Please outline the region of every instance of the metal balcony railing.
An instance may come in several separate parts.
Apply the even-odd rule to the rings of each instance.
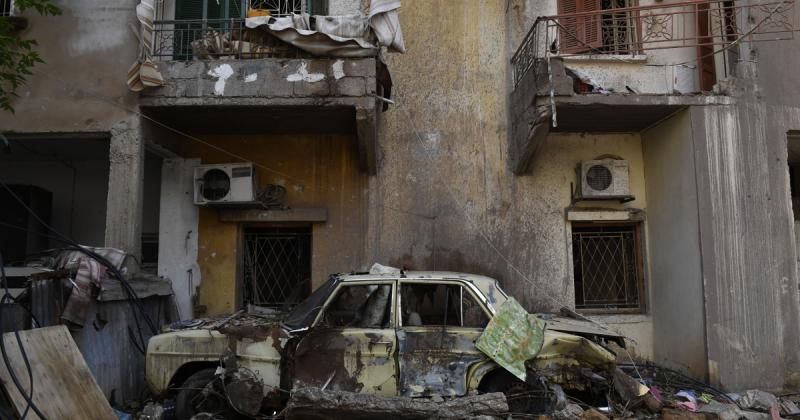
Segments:
[[[244,59],[267,58],[296,58],[304,56],[299,50],[274,38],[263,31],[247,29],[243,18],[235,19],[177,20],[154,21],[152,56],[158,60],[185,60],[231,58]]]
[[[706,48],[713,52],[735,43],[792,39],[797,25],[795,19],[795,0],[766,0],[756,3],[744,4],[730,0],[694,0],[655,5],[601,9],[539,18],[528,33],[512,58],[513,79],[516,85],[534,65],[537,60],[555,56],[640,54],[650,50],[692,47]]]

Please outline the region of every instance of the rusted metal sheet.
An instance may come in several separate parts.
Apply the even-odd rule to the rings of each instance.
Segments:
[[[400,373],[400,395],[412,397],[436,395],[445,396],[462,396],[467,394],[467,373],[474,364],[487,360],[486,356],[475,348],[474,342],[480,333],[481,329],[458,327],[407,327],[397,332],[399,349],[398,362]]]
[[[551,382],[568,386],[575,389],[582,389],[585,379],[581,377],[581,369],[588,369],[594,372],[600,372],[605,371],[615,364],[615,355],[601,346],[586,338],[570,334],[547,330],[544,334],[543,343],[540,350],[532,362],[532,366],[540,376],[547,378]]]
[[[529,317],[527,312],[514,298],[510,298],[500,307],[497,313],[491,320],[475,344],[476,347],[501,366],[520,379],[525,381],[526,375],[525,362],[537,355],[542,347],[544,336],[544,325],[537,317]]]

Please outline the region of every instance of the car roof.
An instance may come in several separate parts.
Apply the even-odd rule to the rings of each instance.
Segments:
[[[488,283],[495,284],[496,280],[492,278],[480,275],[456,272],[444,271],[403,271],[401,277],[401,271],[388,273],[360,273],[338,274],[339,278],[343,281],[384,280],[389,279],[431,279],[429,280],[458,279],[478,283]]]
[[[457,272],[443,271],[406,271],[402,272],[402,278],[400,270],[386,273],[361,273],[339,274],[338,277],[343,282],[398,279],[411,280],[458,280],[468,282],[473,284],[488,298],[490,303],[495,304],[501,304],[506,301],[507,296],[499,286],[498,281],[490,277],[480,275]],[[497,289],[500,293],[494,293]]]

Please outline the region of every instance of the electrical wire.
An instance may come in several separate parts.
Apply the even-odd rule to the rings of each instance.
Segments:
[[[77,250],[92,258],[107,268],[107,269],[120,283],[124,292],[128,298],[128,301],[134,311],[134,319],[141,342],[135,347],[138,349],[146,348],[146,343],[141,333],[140,316],[144,321],[152,335],[158,334],[158,330],[155,324],[146,312],[142,303],[138,296],[118,268],[104,257],[69,238],[59,232],[43,220],[4,182],[0,179],[0,187],[4,188],[34,219],[64,242],[71,245]],[[137,309],[139,316],[137,316]]]
[[[46,420],[47,418],[33,401],[34,384],[32,368],[17,328],[14,333],[18,346],[28,373],[30,385],[28,394],[18,379],[6,350],[4,334],[0,336],[0,352],[2,355],[3,361],[15,386],[23,398],[26,402],[26,407],[21,417],[24,420],[31,409],[38,415],[41,420]],[[3,325],[3,319],[2,314],[5,309],[5,303],[11,295],[8,287],[8,283],[5,271],[5,264],[3,260],[2,253],[0,253],[0,278],[5,293],[0,300],[0,325]]]

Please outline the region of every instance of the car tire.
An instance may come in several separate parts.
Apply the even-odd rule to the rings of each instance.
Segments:
[[[547,398],[542,398],[543,390],[537,388],[520,380],[511,374],[505,371],[496,371],[489,374],[480,385],[479,390],[484,393],[500,392],[506,395],[510,413],[525,414],[538,414],[545,413],[548,407]]]
[[[207,412],[220,415],[225,419],[230,411],[227,401],[221,399],[213,396],[205,398],[201,395],[202,389],[210,382],[216,378],[215,373],[216,369],[208,368],[196,372],[190,376],[180,385],[175,400],[175,414],[177,420],[190,420],[196,415],[200,413]],[[198,399],[204,399],[199,402]]]

